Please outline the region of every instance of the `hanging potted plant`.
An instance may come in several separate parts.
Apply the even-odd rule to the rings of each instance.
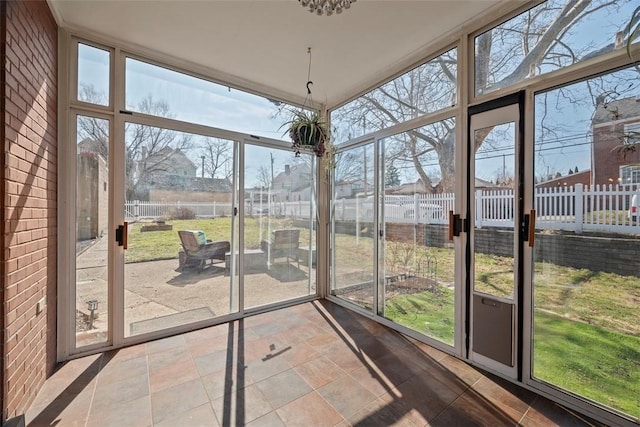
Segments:
[[[292,149],[294,150],[296,157],[299,157],[301,148],[311,148],[317,157],[324,157],[329,141],[329,136],[328,123],[321,118],[320,114],[316,111],[293,110],[291,119],[281,126],[286,128],[284,135],[288,133],[292,141]]]

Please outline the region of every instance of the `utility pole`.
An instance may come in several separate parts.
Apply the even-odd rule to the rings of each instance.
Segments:
[[[365,145],[364,150],[364,195],[366,198],[368,191],[368,186],[367,167],[367,148]]]
[[[201,156],[202,162],[202,170],[201,174],[202,178],[204,178],[205,170],[205,156],[203,155]]]
[[[274,160],[273,155],[274,154],[270,153],[271,167],[271,181],[269,185],[270,189],[272,187],[274,178]]]

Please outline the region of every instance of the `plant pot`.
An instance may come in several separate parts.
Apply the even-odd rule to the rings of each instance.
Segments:
[[[319,132],[312,132],[311,126],[300,126],[296,131],[292,130],[290,133],[290,136],[293,142],[297,143],[300,147],[313,147],[317,146],[322,136]]]

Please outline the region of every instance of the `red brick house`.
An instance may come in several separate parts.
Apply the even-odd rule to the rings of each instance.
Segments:
[[[593,143],[592,148],[592,169],[591,184],[599,185],[618,184],[625,185],[640,184],[640,152],[633,143],[640,142],[638,135],[640,131],[640,95],[608,103],[604,102],[598,103],[592,122]]]

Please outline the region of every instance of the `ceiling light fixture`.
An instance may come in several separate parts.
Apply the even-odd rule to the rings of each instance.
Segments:
[[[343,9],[349,9],[356,0],[298,0],[303,7],[308,8],[309,12],[314,13],[320,16],[324,14],[328,16],[332,15],[334,12],[338,14],[342,13]]]

